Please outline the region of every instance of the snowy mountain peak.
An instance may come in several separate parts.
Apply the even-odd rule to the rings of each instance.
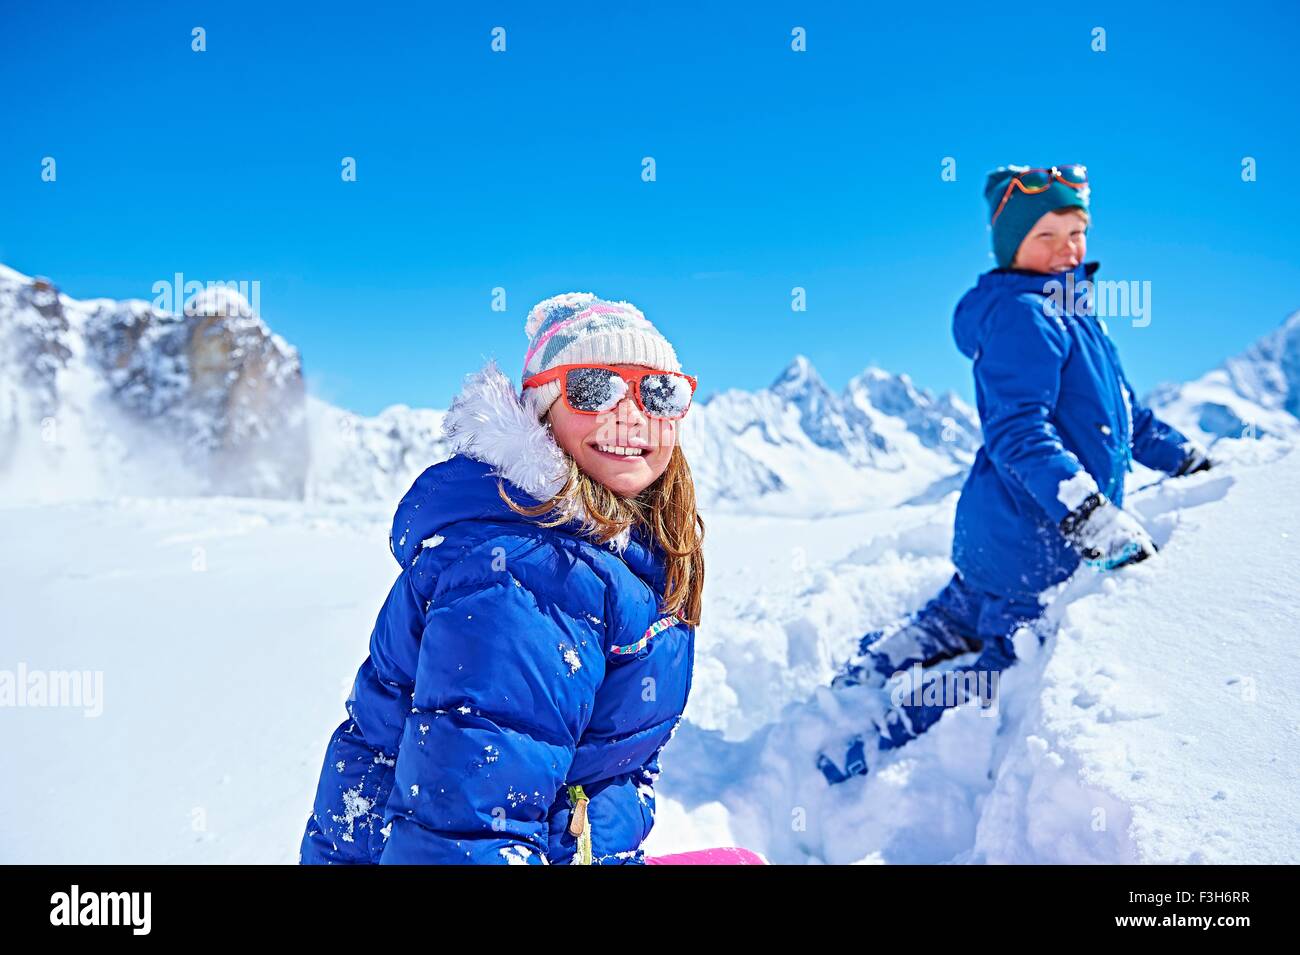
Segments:
[[[794,357],[769,388],[773,391],[784,396],[794,396],[808,392],[829,393],[828,388],[811,362],[806,356],[799,354]]]
[[[869,367],[838,394],[830,389],[806,356],[796,355],[769,388],[755,392],[727,391],[697,405],[683,434],[702,501],[711,505],[774,512],[838,512],[860,508],[868,502],[908,500],[965,470],[979,441],[978,419],[955,395],[937,399],[914,386],[909,378]]]
[[[900,378],[910,382],[910,377],[905,374],[901,374],[895,375],[875,365],[869,365],[854,379],[871,380]]]
[[[1223,437],[1278,435],[1300,436],[1300,311],[1288,317],[1276,330],[1196,380],[1178,385],[1163,385],[1154,390],[1147,401],[1167,420],[1187,433],[1208,441]]]
[[[1224,366],[1240,392],[1266,408],[1284,410],[1293,416],[1300,417],[1300,311],[1292,315],[1273,333],[1258,341],[1239,356],[1228,360]]]
[[[927,391],[916,387],[907,374],[892,374],[872,365],[849,382],[845,392],[847,400],[862,410],[872,409],[887,416],[901,419],[926,447],[946,450],[950,453],[973,453],[981,442],[978,414],[950,390],[937,398]]]
[[[228,318],[254,318],[254,311],[248,300],[237,288],[224,284],[214,284],[206,287],[195,295],[185,304],[184,311],[187,316],[219,317]]]

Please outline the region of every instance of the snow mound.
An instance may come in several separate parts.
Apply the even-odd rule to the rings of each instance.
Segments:
[[[1294,801],[1300,789],[1300,726],[1292,705],[1299,687],[1293,644],[1300,618],[1295,602],[1300,560],[1300,455],[1291,454],[1268,467],[1232,468],[1192,480],[1163,482],[1133,505],[1163,547],[1158,559],[1111,578],[1087,573],[1071,581],[1052,608],[1059,630],[1035,698],[984,807],[972,854],[978,862],[1293,863],[1300,857],[1300,836],[1294,824]]]
[[[1300,725],[1289,705],[1300,685],[1293,656],[1300,615],[1295,606],[1295,581],[1300,578],[1300,459],[1278,441],[1220,441],[1224,465],[1214,471],[1137,490],[1132,502],[1162,549],[1157,559],[1107,576],[1085,568],[1056,590],[1047,614],[1058,630],[1043,646],[1029,630],[1016,635],[1020,662],[1003,675],[996,706],[954,709],[925,735],[885,757],[869,776],[830,787],[812,765],[817,751],[833,752],[863,728],[878,699],[863,688],[833,692],[824,685],[829,672],[790,689],[780,714],[745,736],[693,700],[672,748],[665,753],[660,800],[675,803],[654,848],[702,836],[690,823],[695,809],[709,813],[708,834],[723,832],[777,862],[1016,863],[1296,862],[1300,849],[1292,808],[1300,785]],[[811,576],[809,585],[775,617],[774,627],[804,618],[819,623],[823,658],[844,658],[859,635],[921,605],[949,573],[925,528],[939,520],[918,510],[909,530],[887,532]],[[713,651],[700,677],[705,685],[732,671],[726,654]],[[730,695],[744,701],[745,680]]]
[[[1300,723],[1287,706],[1300,686],[1294,659],[1300,528],[1300,456],[1286,452],[1300,435],[1300,315],[1273,334],[1192,384],[1159,390],[1153,404],[1174,423],[1214,445],[1215,470],[1175,481],[1138,469],[1129,499],[1163,550],[1154,560],[1106,577],[1083,571],[1055,591],[1048,613],[1056,632],[1042,647],[1028,631],[1016,639],[1023,660],[1003,676],[996,709],[960,708],[863,778],[829,788],[813,761],[862,729],[878,700],[863,691],[831,692],[826,685],[861,637],[920,607],[948,579],[954,497],[980,438],[975,414],[953,396],[934,397],[900,376],[869,368],[837,394],[799,357],[766,390],[724,392],[696,406],[683,433],[710,528],[705,543],[709,580],[687,716],[664,756],[651,854],[742,844],[777,862],[1298,862],[1293,806],[1300,789]],[[219,293],[177,316],[140,301],[73,301],[52,285],[0,267],[0,520],[17,547],[0,548],[0,625],[9,659],[0,661],[0,693],[80,674],[102,680],[91,706],[5,705],[0,777],[24,783],[0,790],[0,862],[293,862],[329,729],[336,724],[395,568],[386,542],[393,504],[420,470],[447,455],[442,412],[396,406],[366,418],[306,396],[298,355],[237,297]]]

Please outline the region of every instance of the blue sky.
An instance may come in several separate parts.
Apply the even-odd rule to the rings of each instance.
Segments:
[[[260,281],[262,315],[301,351],[312,390],[365,414],[394,403],[444,407],[462,376],[491,355],[518,374],[527,307],[547,294],[576,289],[636,302],[670,337],[703,391],[766,386],[796,352],[806,354],[834,388],[870,363],[909,374],[923,386],[971,395],[970,369],[950,340],[952,306],[990,262],[981,187],[986,170],[1003,162],[1087,162],[1094,187],[1090,251],[1108,278],[1152,282],[1151,325],[1110,324],[1138,389],[1195,376],[1274,327],[1300,305],[1300,209],[1294,56],[1300,18],[1294,4],[1179,5],[1177,16],[1127,3],[994,8],[834,3],[468,4],[65,3],[6,0],[0,16],[0,83],[9,106],[0,145],[0,262],[50,277],[72,296],[151,297],[152,284],[182,271],[188,279]],[[790,311],[791,287],[807,288],[807,312]],[[807,53],[790,50],[792,27],[807,28]],[[342,157],[356,157],[357,182],[340,180]],[[506,28],[506,53],[490,51],[492,27]],[[1258,181],[1241,181],[1242,157],[1257,159]],[[643,156],[655,157],[657,182],[641,181]],[[57,181],[40,180],[44,156],[56,158]],[[207,52],[191,51],[193,27],[206,29]],[[941,180],[943,157],[957,159],[957,181]],[[508,311],[491,310],[491,290],[506,289]],[[1106,28],[1106,52],[1090,50],[1095,26]]]

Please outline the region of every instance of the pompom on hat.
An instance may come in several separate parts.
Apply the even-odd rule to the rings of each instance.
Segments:
[[[539,303],[530,310],[524,328],[530,343],[524,361],[523,380],[560,365],[588,362],[610,364],[635,364],[666,371],[681,371],[678,359],[672,346],[638,308],[629,303],[603,300],[590,293],[569,292],[554,296]],[[553,382],[523,390],[523,400],[539,419],[544,417],[561,392],[560,382]]]

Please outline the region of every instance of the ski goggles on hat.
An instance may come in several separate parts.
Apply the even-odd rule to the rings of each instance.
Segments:
[[[1049,169],[1030,169],[1018,173],[1011,179],[990,223],[995,222],[1011,196],[1013,189],[1018,189],[1027,195],[1045,192],[1055,180],[1075,189],[1080,189],[1088,184],[1086,168],[1083,164],[1070,164],[1062,166],[1054,166]]]
[[[630,394],[643,413],[650,418],[674,420],[682,418],[689,409],[697,383],[697,379],[684,373],[652,370],[631,370],[603,364],[570,364],[559,366],[528,378],[524,383],[525,388],[534,387],[558,380],[561,385],[561,396],[569,410],[581,414],[599,414],[611,411]]]

